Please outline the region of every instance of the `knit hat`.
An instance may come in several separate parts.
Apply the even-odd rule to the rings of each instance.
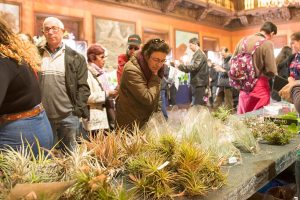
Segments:
[[[140,46],[142,42],[141,43],[141,39],[139,35],[135,34],[132,35],[131,34],[128,38],[128,40],[127,44],[129,45]]]

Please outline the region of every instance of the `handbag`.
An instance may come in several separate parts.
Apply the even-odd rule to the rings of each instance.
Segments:
[[[113,98],[108,98],[110,97],[106,98],[104,106],[106,109],[107,116],[109,127],[110,131],[111,130],[115,129],[116,113],[115,115],[116,112],[115,109],[115,99]],[[104,91],[104,89],[101,83],[98,79],[98,76],[97,76],[93,74],[94,77],[97,81],[101,89]]]
[[[115,99],[111,98],[107,98],[105,102],[105,104],[107,115],[109,126],[112,131],[115,127],[116,114],[115,109]]]

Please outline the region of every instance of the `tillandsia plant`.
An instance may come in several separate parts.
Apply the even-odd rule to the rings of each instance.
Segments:
[[[92,151],[94,157],[95,156],[105,167],[110,168],[122,168],[126,159],[126,154],[123,149],[121,143],[122,143],[121,136],[118,134],[113,133],[115,132],[111,132],[104,134],[103,132],[99,132],[96,136],[92,137],[90,135],[89,140],[89,141],[86,140],[82,142],[87,146],[88,150]]]
[[[11,194],[17,198],[21,198],[23,194],[22,193],[26,192],[26,187],[29,191],[27,192],[29,193],[33,190],[29,189],[34,187],[30,184],[41,183],[50,183],[60,181],[64,178],[64,173],[63,166],[61,166],[53,160],[49,158],[49,152],[46,152],[40,147],[37,141],[38,147],[38,155],[35,156],[32,149],[30,145],[22,145],[17,151],[9,147],[1,151],[0,167],[2,176],[2,185],[5,189],[10,190],[13,188],[13,194]],[[39,198],[43,196],[47,199],[49,196],[49,194],[41,189],[43,187],[35,187],[35,195]],[[18,184],[25,184],[21,192],[14,187]]]
[[[263,133],[262,134],[263,139],[267,141],[271,144],[278,145],[284,145],[290,143],[290,140],[296,135],[291,132],[284,126],[278,126],[275,124],[271,122],[267,122],[266,126],[269,128],[273,128],[268,131],[266,131]],[[264,128],[266,127],[261,127]]]
[[[224,122],[226,121],[231,114],[232,112],[232,110],[227,108],[226,106],[219,106],[216,111],[212,112],[212,114],[215,118],[219,119]]]
[[[210,112],[206,109],[201,109],[196,112],[189,112],[185,118],[186,124],[182,127],[181,134],[183,134],[183,138],[199,145],[201,149],[209,154],[215,161],[220,162],[225,165],[229,163],[229,158],[234,157],[239,162],[241,162],[241,154],[239,150],[232,144],[232,138],[228,137],[226,133],[226,126],[220,120],[213,117]],[[194,122],[189,124],[188,121]]]
[[[134,156],[140,152],[144,150],[143,149],[147,143],[146,135],[139,129],[137,125],[136,124],[131,132],[128,132],[124,129],[120,130],[116,130],[117,132],[116,134],[120,136],[120,144],[125,155],[126,159],[127,159],[132,156]]]
[[[178,178],[174,172],[169,164],[169,161],[166,161],[165,157],[156,152],[157,153],[149,151],[147,153],[141,154],[128,162],[128,171],[129,175],[128,177],[131,184],[130,192],[131,190],[137,199],[150,199],[171,198],[171,196],[175,194],[176,188],[174,187],[177,179]]]
[[[227,134],[232,135],[233,137],[233,143],[236,147],[245,152],[257,153],[259,151],[259,147],[258,143],[254,137],[250,129],[245,125],[243,121],[240,121],[238,117],[236,116],[231,115],[228,119],[227,121],[227,125],[228,129]]]
[[[0,162],[0,168],[4,176],[4,182],[7,187],[12,187],[18,183],[29,183],[52,182],[61,180],[63,176],[62,171],[62,167],[60,166],[51,159],[48,158],[50,154],[46,153],[43,149],[42,150],[37,142],[38,146],[38,156],[34,156],[34,154],[29,144],[26,148],[23,144],[18,151],[11,148],[7,148],[3,150],[2,159]]]
[[[203,151],[198,147],[194,144],[190,142],[184,141],[179,145],[178,150],[176,156],[176,163],[178,174],[179,179],[178,183],[178,187],[186,193],[186,195],[202,195],[210,189],[216,189],[221,187],[225,184],[226,177],[221,170],[217,163],[213,162],[208,154]]]
[[[252,132],[255,137],[260,138],[266,141],[270,144],[279,145],[284,145],[289,143],[291,139],[295,136],[295,134],[289,130],[287,126],[279,126],[275,124],[276,123],[270,121],[258,122],[254,120],[250,119],[246,120],[245,121],[246,125],[250,128]]]

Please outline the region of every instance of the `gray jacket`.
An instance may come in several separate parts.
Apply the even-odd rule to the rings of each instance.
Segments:
[[[182,64],[178,66],[179,70],[186,72],[190,72],[190,84],[194,86],[207,86],[209,82],[209,72],[207,62],[207,58],[205,54],[199,49],[194,53],[194,54],[191,61],[189,65],[184,65]]]

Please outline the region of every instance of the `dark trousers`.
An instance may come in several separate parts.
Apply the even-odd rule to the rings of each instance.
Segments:
[[[169,98],[169,104],[174,105],[176,105],[176,98],[177,90],[175,86],[175,84],[172,84],[169,89],[169,95],[170,93]]]
[[[192,105],[206,105],[206,101],[205,103],[204,99],[206,86],[195,86],[191,85],[192,95]]]
[[[167,108],[166,110],[167,104],[167,97],[166,99],[167,94],[166,90],[161,90],[160,93],[161,97],[162,105],[161,109],[164,116],[166,120],[168,119]]]
[[[295,164],[295,176],[297,188],[297,196],[299,200],[300,198],[300,162],[297,157]]]
[[[233,95],[232,88],[220,87],[219,86],[216,97],[214,104],[214,107],[217,108],[224,102],[224,106],[228,108],[229,109],[233,109]]]

